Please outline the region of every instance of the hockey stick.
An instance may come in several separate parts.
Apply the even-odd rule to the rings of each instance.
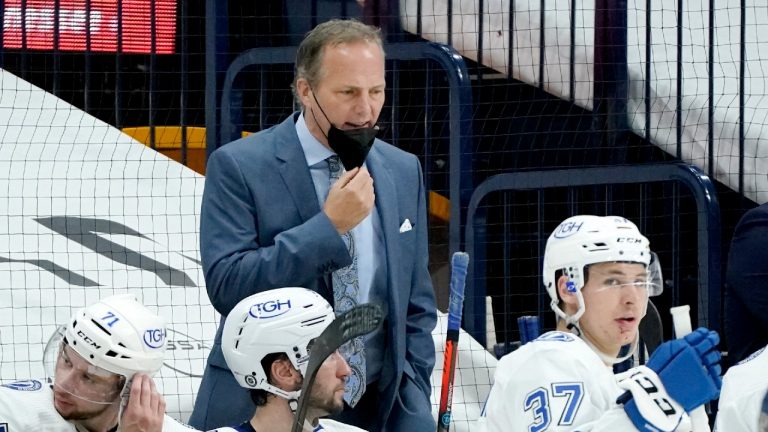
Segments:
[[[692,332],[692,326],[690,316],[690,307],[686,305],[669,308],[673,318],[673,324],[675,332],[675,338],[682,338]],[[710,430],[708,417],[706,412],[706,408],[703,405],[696,408],[689,413],[693,432],[709,432]]]
[[[517,318],[519,333],[520,331],[520,346],[521,346],[531,341],[536,339],[540,335],[539,320],[538,316],[522,316]]]
[[[640,321],[639,328],[640,337],[646,348],[649,356],[653,353],[658,346],[663,342],[663,328],[661,318],[658,310],[652,302],[648,299],[648,305],[645,317]],[[639,354],[644,357],[644,352]],[[645,365],[645,360],[640,362]]]
[[[304,424],[309,398],[309,392],[314,382],[319,369],[325,360],[343,344],[355,338],[371,332],[381,325],[383,318],[383,311],[378,305],[370,304],[363,304],[355,307],[335,318],[333,322],[315,339],[310,350],[310,357],[304,377],[294,424],[292,430],[294,432],[301,432]]]
[[[448,319],[445,350],[441,392],[438,414],[437,432],[445,432],[449,430],[451,418],[452,398],[460,327],[462,316],[465,283],[469,258],[468,254],[464,252],[457,252],[452,255],[451,268],[450,291],[448,313]]]

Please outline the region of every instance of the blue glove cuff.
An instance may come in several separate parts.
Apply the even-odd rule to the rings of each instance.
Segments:
[[[631,399],[624,404],[624,410],[630,420],[639,431],[660,432],[671,432],[675,430],[679,424],[678,420],[677,424],[671,429],[661,429],[658,424],[654,424],[648,421],[640,412],[634,399]],[[679,420],[682,420],[681,416]]]

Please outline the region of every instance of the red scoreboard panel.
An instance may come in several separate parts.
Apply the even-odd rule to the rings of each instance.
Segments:
[[[86,0],[58,0],[59,6],[56,12],[55,0],[5,0],[3,15],[3,47],[8,48],[25,48],[23,41],[25,36],[27,49],[50,50],[54,48],[54,32],[58,13],[58,49],[65,51],[88,51],[86,35],[90,33],[90,51],[99,52],[116,52],[118,47],[118,3],[122,9],[122,47],[121,52],[130,53],[152,53],[151,15],[153,2],[155,15],[155,53],[167,54],[174,53],[176,25],[176,0],[89,0],[90,12],[86,7]]]

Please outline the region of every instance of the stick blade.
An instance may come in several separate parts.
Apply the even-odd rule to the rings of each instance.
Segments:
[[[653,353],[658,346],[663,342],[663,328],[661,318],[657,308],[652,301],[649,300],[646,314],[639,324],[639,330],[640,336],[646,346],[649,355]]]
[[[314,341],[310,350],[310,356],[306,370],[300,395],[300,399],[294,423],[293,432],[301,432],[306,414],[308,397],[302,397],[308,395],[320,367],[327,357],[336,351],[343,344],[355,338],[372,332],[382,324],[384,315],[381,307],[375,304],[361,304],[337,316],[334,320]]]
[[[379,327],[383,321],[383,312],[381,307],[375,304],[363,304],[349,310],[338,317],[334,321],[339,320],[342,336],[345,341],[369,333]]]

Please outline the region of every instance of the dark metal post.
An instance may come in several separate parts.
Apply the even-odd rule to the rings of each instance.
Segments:
[[[122,89],[122,78],[121,61],[123,53],[123,0],[117,0],[117,18],[116,41],[115,66],[115,74],[114,93],[115,97],[114,102],[114,107],[115,125],[118,129],[122,127],[122,101],[121,97]]]
[[[576,24],[576,18],[577,0],[571,0],[570,21],[570,28],[569,65],[569,102],[574,103],[575,101],[575,52],[576,38],[575,34]]]
[[[91,0],[86,0],[85,5],[86,11],[86,16],[85,25],[86,29],[85,34],[85,39],[86,43],[84,57],[84,72],[83,95],[83,110],[86,112],[91,112],[89,98],[91,75],[91,54],[92,46],[91,23],[91,9],[92,5]]]
[[[180,118],[181,140],[181,163],[187,166],[188,150],[187,117],[188,91],[188,59],[187,10],[187,2],[181,0],[180,4],[180,33],[181,37],[180,58],[181,79],[180,86]]]
[[[156,149],[156,133],[155,116],[157,95],[156,88],[157,38],[157,31],[156,8],[154,1],[150,1],[150,44],[149,79],[149,93],[148,97],[149,101],[148,119],[150,148]]]
[[[614,148],[610,162],[626,163],[626,145],[628,133],[627,116],[628,79],[627,66],[627,0],[596,0],[595,5],[594,66],[594,126],[597,131],[601,131],[602,146],[606,148]]]
[[[744,115],[745,93],[746,47],[746,38],[745,34],[746,30],[746,1],[742,0],[740,7],[740,48],[739,71],[739,158],[738,191],[744,203],[744,165],[745,158],[744,154],[745,148],[745,122]]]
[[[26,18],[27,12],[27,0],[21,0],[21,45],[20,62],[21,78],[27,81],[28,58],[27,35],[27,22]]]
[[[53,84],[52,91],[54,95],[59,96],[61,88],[60,85],[61,82],[60,63],[60,10],[61,4],[60,0],[54,0],[54,16],[53,39],[52,53],[53,71]]]
[[[539,66],[538,87],[543,90],[546,60],[546,53],[545,49],[546,45],[545,31],[546,19],[546,4],[545,0],[541,0],[540,6],[539,45]]]
[[[227,67],[228,51],[228,25],[227,2],[215,0],[206,0],[206,72],[205,111],[207,154],[208,155],[222,144],[219,137],[220,119],[220,107],[219,94],[222,84],[222,80]]]
[[[652,4],[651,0],[646,0],[646,20],[645,51],[646,55],[645,70],[644,96],[645,106],[645,134],[644,134],[646,142],[651,142],[651,109],[652,105],[651,98],[651,84],[652,62],[652,22],[651,18]]]
[[[477,5],[478,10],[476,18],[477,20],[477,79],[476,84],[479,89],[482,85],[483,65],[484,57],[483,52],[484,46],[483,42],[484,36],[484,26],[483,26],[485,10],[484,9],[484,1],[479,1]]]
[[[682,159],[682,72],[683,50],[683,0],[678,0],[677,21],[677,37],[676,84],[676,142],[677,151],[676,152],[676,156],[678,159]]]
[[[514,62],[514,52],[515,12],[514,1],[509,1],[508,21],[508,48],[509,46],[507,69],[507,74],[508,78],[512,78],[514,73],[512,73]]]
[[[715,26],[715,16],[714,12],[715,4],[715,0],[709,0],[709,9],[708,50],[708,68],[709,72],[708,81],[708,130],[707,134],[708,144],[708,174],[710,178],[715,178],[714,132],[714,70],[715,34],[714,30]]]

